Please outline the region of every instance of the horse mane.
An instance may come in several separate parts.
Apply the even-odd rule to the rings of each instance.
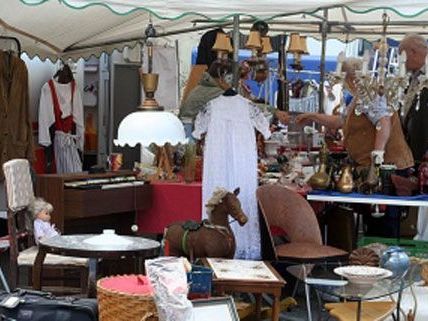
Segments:
[[[208,201],[205,206],[208,217],[210,217],[212,211],[222,200],[229,191],[223,188],[216,188],[211,197]]]

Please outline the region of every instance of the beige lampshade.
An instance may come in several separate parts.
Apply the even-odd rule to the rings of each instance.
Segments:
[[[256,31],[250,31],[250,32],[247,43],[246,43],[245,47],[251,49],[261,49],[262,47],[262,42],[260,34],[260,32]]]
[[[226,40],[226,45],[228,48],[228,50],[226,50],[230,53],[233,53],[233,48],[231,44],[231,41],[230,36],[227,35],[226,37],[227,41]]]
[[[301,47],[303,51],[302,55],[303,54],[305,55],[309,54],[309,52],[307,46],[307,36],[300,36],[300,39]]]
[[[261,38],[262,48],[262,54],[267,54],[273,51],[271,44],[271,42],[270,37],[266,36]]]
[[[212,48],[213,51],[221,52],[221,51],[225,52],[229,52],[230,48],[231,48],[230,39],[225,33],[219,32],[218,32],[216,36],[216,40],[213,47]]]
[[[300,39],[300,35],[297,33],[292,33],[290,36],[290,40],[288,48],[288,52],[293,53],[300,53],[300,54],[304,52],[304,48],[302,48],[302,44]]]

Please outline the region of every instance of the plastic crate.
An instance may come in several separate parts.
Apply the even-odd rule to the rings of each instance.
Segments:
[[[374,243],[379,243],[384,244],[388,246],[392,246],[394,245],[402,247],[410,257],[411,256],[424,258],[428,258],[428,242],[424,241],[405,239],[388,238],[374,237],[363,237],[359,239],[358,244],[359,247]]]
[[[211,296],[212,278],[213,273],[212,269],[204,266],[192,265],[192,271],[187,274],[187,279],[189,286],[189,296],[188,294],[189,299],[202,298],[207,298]]]

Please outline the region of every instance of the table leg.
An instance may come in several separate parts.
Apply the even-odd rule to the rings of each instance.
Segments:
[[[398,296],[396,312],[397,315],[396,318],[397,321],[400,321],[400,308],[402,296],[402,292],[403,290],[402,288],[400,292],[399,290]]]
[[[306,282],[305,285],[305,291],[306,301],[307,309],[308,321],[312,321],[312,316],[310,300],[310,288],[308,284]]]
[[[88,277],[88,292],[87,294],[89,298],[95,298],[97,293],[96,290],[96,286],[97,266],[97,259],[95,258],[89,258],[88,266],[89,270]]]
[[[360,321],[361,319],[361,307],[362,303],[363,302],[359,301],[357,303],[357,321]]]
[[[261,319],[261,305],[262,297],[261,293],[257,293],[255,294],[256,302],[256,319],[259,320]]]
[[[272,307],[272,321],[279,321],[280,307],[280,296],[276,295],[274,297],[274,301]]]
[[[43,269],[43,264],[46,256],[46,252],[43,248],[39,248],[38,251],[37,255],[34,262],[32,277],[33,285],[33,289],[36,290],[41,290],[41,281]]]

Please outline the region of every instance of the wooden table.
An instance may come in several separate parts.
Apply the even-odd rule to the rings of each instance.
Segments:
[[[272,272],[276,279],[275,281],[269,280],[234,279],[226,279],[218,278],[214,272],[212,283],[213,291],[221,295],[234,292],[249,293],[255,294],[256,298],[256,311],[257,319],[260,320],[261,308],[261,295],[264,293],[273,295],[274,299],[272,307],[272,321],[279,321],[281,289],[286,283],[276,270],[272,267],[270,263],[266,261],[260,261]],[[212,268],[208,260],[204,259],[202,260],[204,265]]]
[[[44,259],[48,253],[66,256],[72,256],[76,257],[89,258],[88,293],[88,297],[96,297],[97,259],[120,259],[124,257],[133,257],[140,260],[155,257],[159,255],[160,243],[156,241],[139,237],[127,236],[122,237],[130,241],[130,244],[124,245],[117,245],[95,246],[84,242],[84,240],[94,236],[90,234],[83,234],[81,235],[60,235],[45,239],[39,240],[38,253],[35,260],[33,270],[33,288],[36,290],[41,290],[41,279]],[[141,262],[138,262],[138,269],[141,269]]]

